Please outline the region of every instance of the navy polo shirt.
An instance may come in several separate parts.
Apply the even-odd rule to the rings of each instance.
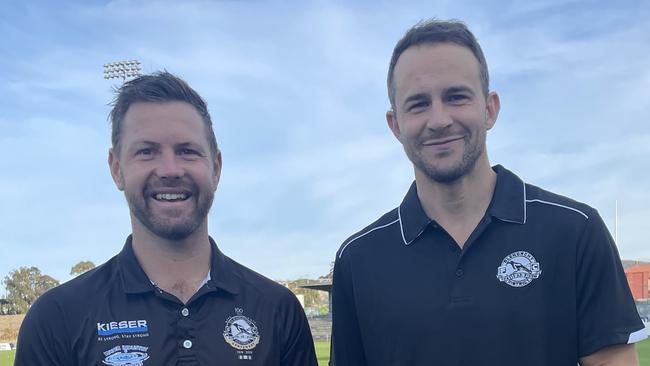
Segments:
[[[222,254],[211,238],[212,254],[210,278],[186,304],[152,284],[137,261],[129,236],[122,251],[103,265],[45,293],[32,306],[22,324],[19,335],[15,365],[24,366],[152,365],[283,365],[317,365],[311,333],[303,310],[296,298],[288,289],[248,269]]]
[[[496,166],[497,181],[492,200],[484,216],[461,249],[444,229],[425,215],[413,183],[401,205],[344,242],[337,254],[334,271],[333,298],[333,353],[336,366],[391,365],[480,365],[575,366],[579,358],[593,353],[606,346],[633,342],[646,338],[645,329],[635,307],[614,242],[596,210],[586,205],[527,184],[502,166]]]

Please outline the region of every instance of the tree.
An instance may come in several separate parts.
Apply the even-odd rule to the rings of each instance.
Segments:
[[[306,279],[297,279],[299,280],[287,281],[287,286],[294,294],[299,295],[299,294],[304,296],[304,303],[305,307],[316,307],[320,305],[323,301],[319,293],[319,291],[311,289],[306,289],[299,286],[305,285],[310,283],[310,280]]]
[[[94,268],[95,268],[95,264],[91,261],[80,261],[80,262],[76,264],[72,267],[70,271],[70,275],[79,275],[85,272]]]
[[[0,315],[8,315],[9,313],[9,303],[4,297],[0,297]]]
[[[25,313],[38,297],[48,290],[58,285],[58,281],[48,275],[43,275],[38,267],[22,267],[9,273],[3,281],[7,292],[6,298],[7,304],[7,309],[9,313]]]

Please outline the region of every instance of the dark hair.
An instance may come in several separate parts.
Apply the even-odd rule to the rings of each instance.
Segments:
[[[468,48],[474,55],[479,63],[479,71],[483,94],[487,97],[489,90],[489,75],[486,60],[479,44],[474,36],[463,22],[456,20],[446,20],[431,19],[421,21],[416,24],[406,32],[404,36],[398,41],[393,51],[389,67],[387,81],[388,93],[392,109],[395,105],[395,87],[393,81],[394,69],[399,58],[404,51],[411,47],[425,44],[452,43]]]
[[[129,108],[133,103],[142,102],[163,102],[180,101],[190,103],[201,116],[205,124],[207,136],[212,156],[216,156],[218,152],[218,147],[211,120],[206,103],[197,92],[193,89],[182,79],[166,71],[162,71],[140,76],[127,82],[115,90],[116,94],[115,99],[111,102],[112,108],[109,116],[112,127],[112,142],[113,150],[119,154],[123,120]]]

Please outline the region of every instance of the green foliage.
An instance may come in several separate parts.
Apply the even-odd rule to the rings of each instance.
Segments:
[[[330,313],[329,304],[323,304],[318,307],[318,309],[319,315],[322,316],[328,315]]]
[[[37,298],[45,292],[59,284],[57,280],[47,275],[42,274],[40,270],[36,267],[22,267],[9,273],[3,280],[7,293],[5,300],[8,302],[4,305],[6,314],[20,314],[25,313]]]
[[[80,262],[76,264],[72,267],[70,271],[70,275],[79,275],[83,273],[96,267],[94,263],[91,261],[80,261]]]
[[[304,295],[304,307],[319,307],[322,302],[322,298],[318,291],[316,290],[302,288],[299,286],[307,284],[311,281],[307,279],[300,279],[296,280],[287,282],[287,286],[294,294],[299,295]]]

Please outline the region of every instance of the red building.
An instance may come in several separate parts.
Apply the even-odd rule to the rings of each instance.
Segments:
[[[650,299],[650,291],[649,287],[650,283],[650,264],[641,264],[637,265],[634,265],[624,269],[627,280],[635,301],[641,300],[645,300]]]

